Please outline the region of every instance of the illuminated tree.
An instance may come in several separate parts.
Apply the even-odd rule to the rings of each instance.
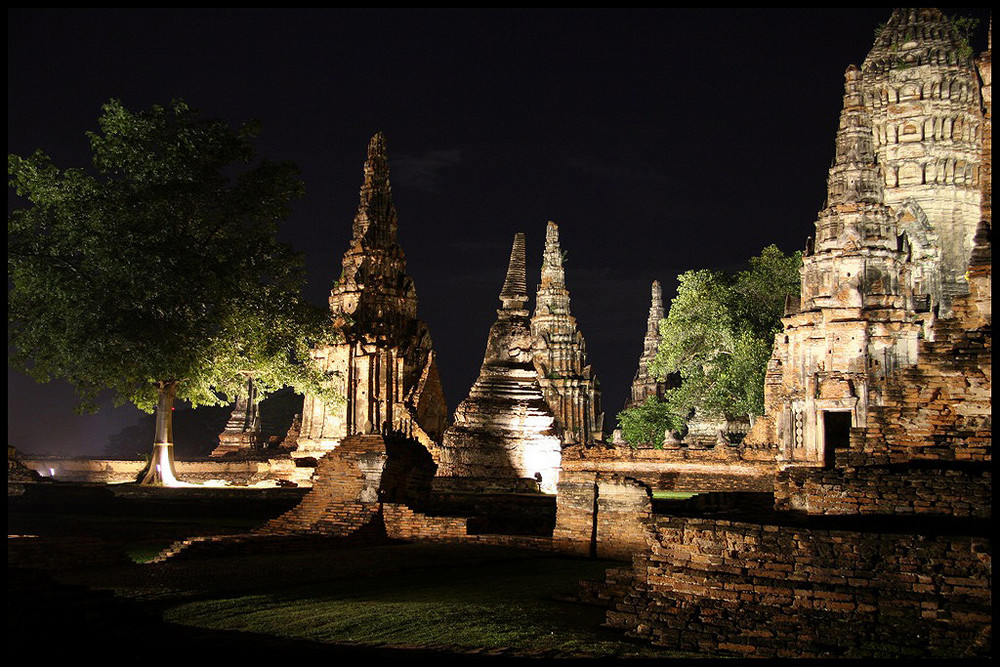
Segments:
[[[750,259],[745,269],[733,274],[709,270],[690,271],[680,275],[678,289],[667,316],[660,324],[662,341],[651,370],[661,381],[671,374],[679,374],[680,384],[666,392],[665,401],[673,414],[688,416],[694,411],[705,417],[746,415],[751,418],[763,414],[763,395],[764,377],[775,334],[780,331],[786,298],[799,295],[801,252],[786,256],[774,245],[765,248],[759,256]]]
[[[634,405],[624,410],[617,415],[618,426],[625,441],[634,446],[650,444],[658,448],[662,445],[667,430],[678,430],[683,428],[684,424],[683,418],[676,414],[670,405],[651,394],[643,403]]]
[[[327,313],[301,299],[304,274],[301,256],[276,239],[277,223],[288,215],[290,201],[305,191],[293,164],[257,161],[252,143],[260,128],[250,123],[235,130],[221,120],[205,118],[181,101],[133,113],[114,100],[103,105],[99,132],[88,132],[94,168],[59,170],[41,150],[28,157],[8,156],[9,185],[31,205],[14,211],[8,218],[8,333],[11,364],[42,382],[61,377],[78,389],[82,410],[94,410],[99,391],[109,388],[117,405],[130,402],[146,412],[158,412],[153,459],[145,483],[173,482],[171,415],[174,398],[197,405],[230,403],[251,376],[264,394],[286,385],[323,394],[322,376],[311,364],[308,352],[313,343],[332,337]]]

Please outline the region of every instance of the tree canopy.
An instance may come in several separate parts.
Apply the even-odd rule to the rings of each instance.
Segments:
[[[245,386],[250,375],[264,394],[286,385],[323,394],[322,375],[308,362],[311,344],[332,337],[328,314],[303,300],[304,270],[301,255],[276,239],[277,224],[289,214],[291,201],[305,192],[294,164],[257,160],[253,143],[260,129],[254,122],[233,129],[223,120],[207,118],[181,101],[133,113],[113,99],[103,106],[98,132],[88,132],[93,168],[58,169],[42,150],[27,157],[8,155],[9,186],[31,204],[12,213],[8,220],[8,334],[11,364],[40,381],[63,378],[78,390],[84,408],[93,408],[99,391],[110,389],[117,404],[130,403],[152,412],[164,383],[174,385],[177,397],[196,405],[229,403]]]
[[[660,324],[661,344],[650,371],[661,381],[674,372],[680,375],[680,385],[666,391],[665,400],[675,414],[688,415],[694,410],[706,417],[746,415],[752,418],[763,414],[764,377],[775,334],[780,331],[786,298],[799,296],[801,252],[786,255],[771,244],[757,256],[750,259],[744,269],[734,273],[709,270],[689,271],[678,276],[678,289],[667,316]]]
[[[683,429],[684,421],[682,417],[675,413],[671,405],[654,396],[649,396],[643,403],[630,406],[617,415],[618,426],[625,441],[632,445],[649,444],[656,446],[662,445],[666,431]]]

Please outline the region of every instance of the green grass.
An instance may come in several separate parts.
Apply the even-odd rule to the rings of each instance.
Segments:
[[[653,491],[652,495],[654,499],[679,500],[684,500],[699,494],[696,492],[670,491]]]

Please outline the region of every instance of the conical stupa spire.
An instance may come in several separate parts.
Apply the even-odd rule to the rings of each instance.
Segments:
[[[377,132],[369,142],[367,158],[364,167],[364,179],[360,192],[360,201],[353,227],[354,239],[360,241],[368,247],[386,247],[396,242],[398,225],[389,178],[389,166],[383,132]]]
[[[550,284],[556,287],[562,287],[565,283],[565,274],[563,266],[563,255],[559,238],[558,226],[550,220],[547,224],[541,275],[541,282],[543,286]]]
[[[827,206],[850,203],[882,203],[882,180],[879,175],[874,149],[871,118],[864,106],[862,96],[862,73],[853,65],[846,70],[844,100],[836,142],[836,153],[829,173]]]
[[[558,227],[555,223],[550,221],[547,225],[541,272],[541,277],[536,296],[535,312],[536,316],[554,315],[569,315],[569,294],[565,284],[565,272],[563,266],[563,252],[560,245]]]
[[[527,301],[525,237],[524,233],[518,231],[515,235],[511,251],[508,268],[504,284],[499,297],[505,310],[518,310],[523,309]]]
[[[527,297],[525,281],[525,245],[523,233],[516,233],[512,247],[507,275],[500,296],[503,306],[489,332],[484,356],[479,375],[466,398],[455,411],[451,426],[445,431],[438,461],[438,476],[487,478],[498,483],[525,478],[538,480],[540,488],[547,493],[555,493],[561,458],[561,443],[556,431],[555,418],[542,392],[533,360],[531,321],[524,307]]]
[[[547,226],[540,281],[536,294],[535,313],[531,321],[535,357],[534,361],[545,396],[555,416],[564,444],[575,442],[590,442],[601,437],[602,421],[599,386],[586,359],[585,344],[582,333],[577,330],[576,320],[570,313],[570,295],[565,283],[564,257],[559,238],[558,226],[550,221]]]
[[[659,323],[664,317],[664,312],[662,300],[662,289],[659,281],[654,280],[651,285],[651,304],[647,320],[647,339],[656,338],[658,343],[659,337]]]
[[[651,375],[650,368],[658,352],[661,340],[659,325],[664,316],[664,311],[662,299],[662,289],[659,281],[654,280],[651,285],[651,301],[647,321],[647,329],[643,342],[643,350],[639,360],[638,368],[633,380],[630,397],[626,402],[626,407],[641,405],[651,396],[662,398],[666,385]]]
[[[381,132],[371,137],[364,166],[359,205],[353,223],[353,237],[343,258],[340,275],[332,288],[329,302],[332,313],[349,316],[354,323],[347,328],[368,335],[380,334],[393,338],[409,325],[409,321],[416,318],[416,295],[412,280],[407,274],[404,254],[397,240],[398,223],[389,178],[389,167],[384,136]]]

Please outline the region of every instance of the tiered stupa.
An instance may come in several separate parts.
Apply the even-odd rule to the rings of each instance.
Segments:
[[[560,244],[557,225],[550,221],[547,226],[540,281],[537,291],[535,312],[531,320],[531,329],[534,340],[534,359],[543,393],[556,417],[556,424],[561,434],[563,444],[586,443],[602,440],[603,415],[601,411],[599,384],[586,360],[585,342],[570,311],[570,296],[565,284],[564,258]]]
[[[491,328],[480,373],[468,396],[455,411],[452,424],[445,432],[439,458],[438,477],[486,478],[496,481],[532,478],[538,481],[541,491],[555,493],[561,459],[561,445],[554,416],[543,394],[534,365],[533,340],[530,317],[526,306],[528,299],[525,274],[525,242],[523,232],[515,235],[505,282],[499,297],[502,305],[496,321]]]
[[[252,378],[247,377],[246,389],[237,395],[233,409],[223,431],[219,436],[220,444],[211,452],[210,457],[219,457],[234,453],[246,453],[252,451],[261,445],[261,428],[259,416],[259,407],[257,391]]]
[[[417,299],[412,279],[406,274],[404,254],[397,241],[397,214],[393,203],[384,138],[381,133],[375,135],[369,144],[358,211],[354,219],[352,240],[342,262],[342,271],[331,292],[329,301],[332,316],[343,334],[343,342],[316,348],[313,353],[323,369],[334,374],[344,400],[330,403],[308,395],[304,400],[301,430],[294,458],[320,458],[347,436],[395,433],[417,440],[434,454],[446,424],[447,412],[428,328],[417,316]]]

